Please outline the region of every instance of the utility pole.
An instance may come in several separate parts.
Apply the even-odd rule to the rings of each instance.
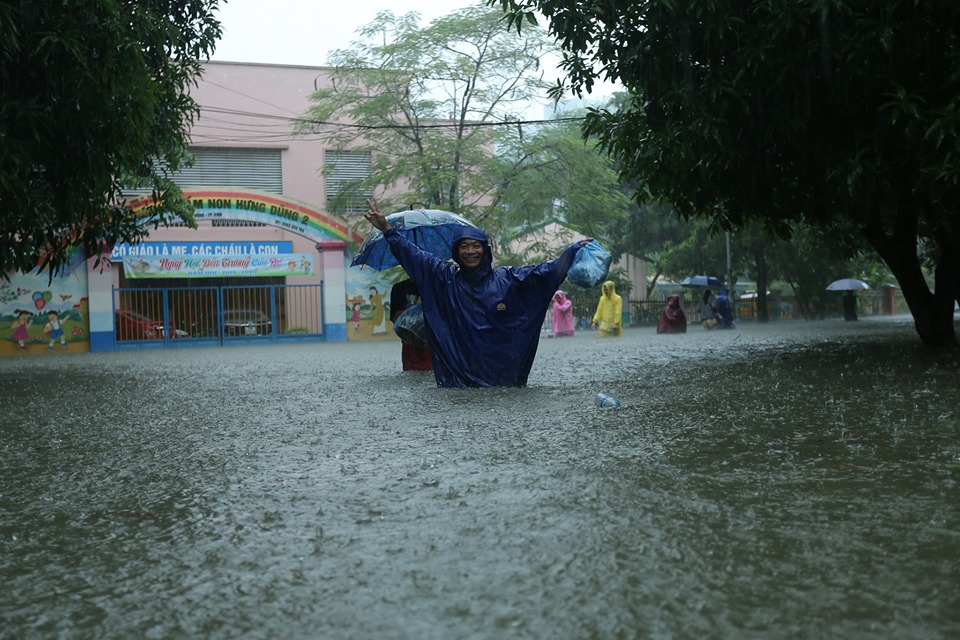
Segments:
[[[731,256],[730,233],[729,231],[725,232],[726,250],[726,282],[729,290],[732,294],[735,289],[735,284],[731,270]]]

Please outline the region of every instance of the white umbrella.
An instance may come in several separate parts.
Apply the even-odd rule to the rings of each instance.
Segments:
[[[846,278],[848,279],[839,279],[829,284],[826,288],[826,290],[833,291],[842,291],[865,290],[871,289],[869,285],[863,281],[858,279]]]

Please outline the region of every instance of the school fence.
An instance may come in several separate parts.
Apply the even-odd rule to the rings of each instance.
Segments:
[[[864,291],[859,295],[858,314],[865,317],[909,312],[900,290]],[[667,302],[667,295],[647,300],[624,299],[623,326],[643,327],[657,325],[661,311]],[[768,295],[767,304],[768,317],[771,321],[803,319],[799,304],[792,296],[776,299]],[[735,298],[732,303],[735,318],[739,321],[750,321],[759,319],[759,309],[755,298]],[[596,311],[597,302],[574,302],[574,316],[577,329],[588,329]],[[684,300],[682,304],[688,323],[699,323],[701,320],[695,300]],[[829,315],[842,316],[842,310],[840,300],[838,296],[836,307]]]
[[[322,284],[300,285],[268,285],[167,288],[115,288],[113,292],[115,338],[118,349],[169,348],[279,341],[323,341]]]

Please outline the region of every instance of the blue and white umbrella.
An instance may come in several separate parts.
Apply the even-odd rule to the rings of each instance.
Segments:
[[[695,275],[683,279],[680,283],[680,287],[695,288],[705,288],[722,289],[724,285],[723,281],[713,276],[699,275]]]
[[[472,223],[458,214],[440,210],[420,209],[394,213],[386,216],[387,222],[409,241],[421,249],[430,253],[443,260],[452,258],[452,240],[458,229],[465,226],[477,227]],[[379,271],[399,265],[381,231],[373,229],[365,238],[351,266],[369,266]]]
[[[869,285],[863,281],[858,279],[847,278],[834,281],[827,286],[825,290],[832,291],[845,291],[866,290],[870,289]]]

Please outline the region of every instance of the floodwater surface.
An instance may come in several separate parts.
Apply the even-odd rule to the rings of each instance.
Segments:
[[[0,638],[697,638],[960,638],[960,359],[923,348],[907,317],[860,321],[745,323],[733,331],[657,336],[653,329],[630,329],[623,338],[598,340],[591,332],[543,341],[526,389],[438,390],[430,373],[400,372],[399,343],[310,344],[4,358],[0,362],[4,418],[0,431]],[[601,410],[593,402],[598,391],[618,397],[623,407]]]

